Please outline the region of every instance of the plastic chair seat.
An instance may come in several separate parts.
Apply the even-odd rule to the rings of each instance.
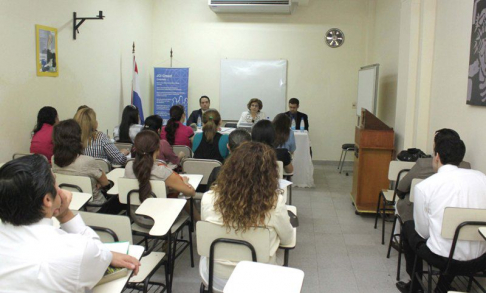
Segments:
[[[355,147],[355,145],[353,144],[343,144],[342,147],[343,150],[350,149],[354,149]]]
[[[394,190],[382,190],[383,195],[385,198],[387,202],[394,203],[393,197],[394,195]]]

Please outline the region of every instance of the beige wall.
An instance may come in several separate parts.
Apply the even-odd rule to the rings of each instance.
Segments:
[[[145,111],[149,112],[150,76],[152,49],[152,22],[153,0],[120,0],[116,1],[102,0],[73,1],[57,0],[43,1],[21,0],[0,0],[0,15],[2,62],[0,69],[0,124],[2,128],[0,139],[0,163],[9,160],[14,151],[28,152],[30,144],[30,133],[36,122],[37,111],[43,106],[48,105],[55,107],[58,111],[60,119],[72,118],[79,105],[86,104],[94,108],[98,115],[99,130],[112,132],[113,127],[119,123],[120,109],[130,101],[132,65],[131,42],[136,41],[142,93]],[[35,24],[58,28],[58,47],[59,77],[36,77],[35,54]],[[72,12],[77,12],[79,16],[96,16],[101,9],[106,17],[103,21],[98,20],[86,21],[81,27],[77,40],[72,39]]]
[[[397,91],[398,71],[398,60],[400,27],[400,14],[401,0],[371,0],[370,2],[373,6],[372,15],[369,20],[373,22],[373,26],[369,32],[370,39],[368,42],[370,48],[367,60],[367,63],[371,64],[380,63],[377,116],[389,126],[394,128],[395,124],[395,115]]]
[[[357,79],[359,67],[366,65],[366,35],[368,23],[368,1],[358,0],[311,0],[308,6],[297,7],[292,15],[232,15],[215,14],[208,8],[207,1],[156,0],[154,12],[154,66],[169,66],[169,52],[172,47],[174,51],[174,67],[190,67],[189,88],[189,110],[198,108],[198,98],[205,93],[211,98],[213,108],[219,108],[220,59],[225,58],[258,59],[288,59],[288,77],[287,98],[296,97],[301,101],[301,111],[309,114],[314,160],[335,160],[339,159],[341,144],[354,141],[354,127],[356,123],[356,110],[351,107],[357,96]],[[325,31],[333,27],[338,27],[345,33],[346,41],[341,48],[331,49],[324,42]]]
[[[469,53],[473,6],[473,1],[438,0],[434,60],[434,65],[432,85],[432,95],[430,115],[429,141],[431,142],[435,130],[446,127],[457,130],[466,145],[467,150],[465,160],[471,162],[473,168],[486,173],[486,161],[484,157],[484,147],[486,143],[486,137],[481,129],[486,120],[486,108],[466,105],[469,59]],[[428,144],[428,151],[432,151],[432,145]]]

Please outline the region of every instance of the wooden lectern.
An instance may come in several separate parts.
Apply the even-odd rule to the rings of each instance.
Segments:
[[[375,213],[379,192],[383,189],[387,189],[389,186],[388,174],[389,164],[392,159],[394,148],[394,131],[383,122],[366,109],[363,109],[361,115],[361,121],[359,126],[355,130],[355,151],[353,173],[352,199],[356,209],[356,213]]]

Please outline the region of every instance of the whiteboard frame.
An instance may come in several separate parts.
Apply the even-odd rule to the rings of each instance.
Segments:
[[[361,104],[363,104],[363,102],[360,103],[359,97],[360,97],[359,87],[360,87],[359,73],[362,71],[367,70],[375,70],[375,74],[374,78],[375,78],[373,86],[374,87],[373,94],[374,96],[371,102],[372,104],[372,109],[367,109],[371,112],[375,115],[376,115],[377,106],[378,90],[379,72],[379,68],[380,64],[371,64],[373,65],[362,66],[358,72],[358,90],[357,105],[356,109],[357,113],[357,116],[360,117],[361,115]]]

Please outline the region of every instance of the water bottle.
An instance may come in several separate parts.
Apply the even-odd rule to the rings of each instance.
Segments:
[[[292,117],[291,120],[291,130],[295,130],[296,128],[296,123],[294,117]]]
[[[200,128],[201,128],[202,124],[201,121],[201,117],[199,114],[197,121],[197,127]]]
[[[300,124],[300,131],[303,132],[305,131],[305,126],[303,117],[301,117]]]

